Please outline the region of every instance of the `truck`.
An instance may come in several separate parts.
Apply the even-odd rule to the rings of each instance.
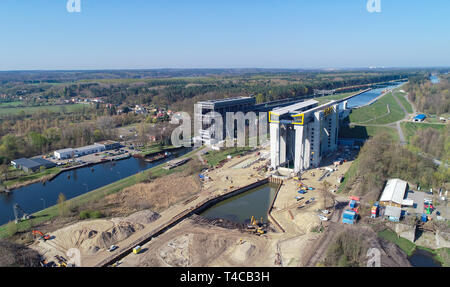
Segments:
[[[374,202],[376,203],[372,206],[371,211],[371,218],[376,218],[378,216],[379,202]]]
[[[354,224],[356,221],[357,217],[357,213],[353,210],[345,210],[343,214],[342,223],[349,224]]]

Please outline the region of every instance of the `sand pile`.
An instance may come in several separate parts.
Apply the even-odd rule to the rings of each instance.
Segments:
[[[132,223],[121,220],[116,221],[100,219],[80,222],[63,228],[51,233],[54,238],[45,242],[39,241],[38,243],[38,248],[45,252],[59,251],[64,253],[71,248],[78,248],[82,254],[94,254],[103,248],[109,248],[112,244],[116,244],[120,241],[125,239],[137,231],[144,228],[143,224]]]
[[[160,218],[160,216],[158,213],[148,210],[144,210],[132,214],[124,219],[124,221],[140,224],[148,224]]]
[[[185,267],[189,266],[189,244],[191,240],[192,236],[191,234],[185,234],[174,239],[168,242],[168,244],[162,247],[160,251],[160,256],[163,261],[169,265],[173,267]]]
[[[124,221],[120,222],[111,229],[107,231],[100,232],[96,237],[94,245],[100,248],[107,248],[114,244],[127,238],[134,233],[144,228],[144,226],[140,224],[135,224]]]
[[[232,254],[231,253],[231,258],[236,261],[240,262],[244,262],[245,261],[255,253],[256,247],[252,244],[251,243],[246,241],[246,242],[243,243],[238,245],[237,246],[234,250]]]

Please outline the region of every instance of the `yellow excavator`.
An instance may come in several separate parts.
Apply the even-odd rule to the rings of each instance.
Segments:
[[[261,235],[265,233],[265,232],[262,225],[263,225],[263,220],[262,216],[260,222],[258,222],[254,216],[252,216],[250,221],[250,225],[247,226],[247,230],[253,232],[257,235]]]

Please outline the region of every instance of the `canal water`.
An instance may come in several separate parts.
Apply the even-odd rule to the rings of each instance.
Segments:
[[[220,218],[239,223],[249,223],[252,216],[254,216],[258,221],[262,217],[265,223],[267,220],[267,214],[271,203],[275,195],[278,186],[272,183],[268,183],[252,189],[241,194],[229,198],[211,207],[200,214],[202,216],[213,219]]]
[[[51,181],[45,183],[45,186],[40,182],[12,190],[11,194],[0,194],[0,225],[14,219],[13,205],[17,202],[26,213],[34,213],[45,208],[56,204],[58,196],[61,192],[69,199],[104,186],[124,178],[166,162],[174,158],[182,155],[190,151],[190,147],[175,152],[169,157],[159,161],[148,163],[141,159],[137,159],[132,157],[123,160],[108,162],[63,172]]]
[[[397,87],[403,83],[393,83],[390,85],[385,85],[379,88],[376,88],[369,91],[363,93],[348,100],[347,103],[347,107],[350,108],[354,108],[359,107],[365,105],[379,96],[380,96],[383,91],[387,88],[392,89]],[[341,102],[340,109],[344,108],[343,107],[343,104]]]
[[[408,259],[413,266],[416,267],[441,267],[441,263],[434,259],[434,255],[432,253],[422,249],[418,248],[417,247],[415,251],[414,252]]]

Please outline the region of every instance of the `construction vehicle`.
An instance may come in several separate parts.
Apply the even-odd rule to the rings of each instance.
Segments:
[[[32,230],[32,233],[35,238],[37,237],[35,236],[40,236],[40,238],[38,239],[46,241],[52,238],[51,237],[51,236],[47,234],[43,234],[43,233],[37,230]]]
[[[55,259],[57,260],[56,265],[59,267],[67,267],[67,261],[64,257],[57,255],[55,255]]]
[[[255,233],[256,235],[260,235],[265,234],[263,219],[261,216],[259,223],[253,215],[250,220],[250,224],[247,227],[247,231]]]
[[[343,214],[342,223],[350,224],[354,224],[356,221],[357,217],[357,213],[353,210],[345,210]]]
[[[133,253],[135,254],[139,254],[141,251],[141,246],[137,245],[139,246],[137,246],[134,248],[133,249]]]
[[[379,202],[374,202],[376,203],[372,206],[371,211],[371,218],[376,218],[378,214]]]
[[[357,213],[359,212],[359,208],[360,204],[359,205],[360,199],[361,198],[354,196],[350,196],[350,200],[349,205],[350,210],[355,211]]]

